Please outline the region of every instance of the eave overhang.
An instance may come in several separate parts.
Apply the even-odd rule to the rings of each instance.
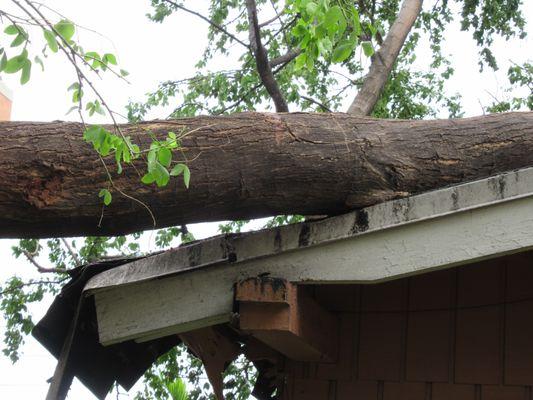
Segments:
[[[194,243],[123,265],[96,275],[86,285],[84,293],[95,297],[100,342],[106,345],[133,339],[139,342],[229,321],[233,311],[233,287],[237,281],[265,274],[299,284],[376,283],[432,270],[452,267],[533,248],[533,168],[527,168],[472,182],[383,203],[327,219],[241,234],[220,236]]]

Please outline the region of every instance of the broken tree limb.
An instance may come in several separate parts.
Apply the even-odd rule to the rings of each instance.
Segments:
[[[114,185],[125,193],[147,204],[155,216],[157,228],[195,222],[255,218],[279,214],[332,215],[384,201],[533,165],[533,112],[491,115],[453,120],[415,121],[362,118],[340,113],[322,114],[295,113],[289,114],[247,113],[215,117],[202,117],[124,125],[120,128],[144,149],[151,140],[149,132],[162,137],[169,132],[192,132],[183,138],[184,151],[173,156],[177,162],[187,158],[191,171],[190,189],[185,188],[181,177],[175,178],[164,188],[142,184],[136,170],[129,165],[120,176],[113,172]],[[108,187],[107,177],[95,151],[82,140],[82,127],[79,123],[61,122],[42,123],[24,122],[0,122],[0,238],[123,234],[153,228],[152,218],[145,208],[112,188],[113,202],[104,208],[98,194],[99,190]],[[147,166],[139,160],[135,165],[142,175]],[[117,171],[111,156],[107,161],[109,170]]]
[[[397,18],[392,25],[387,35],[385,40],[378,51],[373,56],[368,74],[365,76],[363,84],[349,108],[348,113],[359,116],[363,116],[370,115],[376,104],[390,75],[390,73],[404,43],[422,8],[423,0],[404,0]]]

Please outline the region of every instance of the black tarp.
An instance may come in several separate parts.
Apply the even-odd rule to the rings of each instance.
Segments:
[[[79,302],[82,301],[67,365],[68,372],[77,377],[84,385],[88,387],[97,398],[104,399],[116,382],[120,384],[124,389],[129,390],[155,360],[181,342],[177,335],[142,343],[137,343],[130,341],[104,347],[99,343],[95,306],[93,296],[85,296],[83,292],[85,285],[90,278],[101,272],[138,259],[139,258],[118,258],[80,267],[69,271],[71,279],[63,288],[50,307],[45,315],[33,329],[32,335],[49,351],[58,359],[72,322]]]

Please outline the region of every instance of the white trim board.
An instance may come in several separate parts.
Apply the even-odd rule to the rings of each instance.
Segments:
[[[238,280],[264,273],[298,283],[372,283],[469,263],[533,248],[533,169],[526,169],[487,179],[381,204],[356,212],[318,222],[262,231],[229,238],[219,237],[128,264],[98,275],[88,283],[87,288],[95,297],[101,343],[109,344],[132,339],[140,341],[175,333],[183,329],[183,323],[190,329],[230,320],[233,304],[233,284]]]

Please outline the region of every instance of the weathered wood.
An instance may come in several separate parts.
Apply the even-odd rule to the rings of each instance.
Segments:
[[[279,214],[336,214],[387,200],[406,196],[455,183],[486,177],[501,172],[533,165],[533,113],[510,113],[455,120],[418,121],[381,120],[354,117],[346,114],[283,114],[246,113],[221,117],[201,117],[169,121],[156,121],[123,126],[122,130],[137,143],[147,144],[149,131],[162,136],[169,131],[195,131],[184,138],[183,142],[192,173],[191,188],[186,191],[180,179],[174,179],[166,189],[142,185],[136,172],[131,167],[114,179],[116,186],[128,194],[148,204],[155,215],[158,227],[194,222],[258,217]],[[98,227],[102,206],[98,191],[107,186],[106,175],[94,151],[81,138],[81,125],[74,123],[56,122],[50,123],[0,122],[0,237],[36,237],[122,234],[152,227],[150,215],[142,206],[114,191],[113,203],[105,209],[102,221]]]
[[[46,400],[63,400],[66,398],[74,377],[72,370],[69,366],[72,345],[75,337],[80,312],[82,305],[83,299],[80,297],[73,318],[68,329],[66,339],[63,344],[53,376],[47,393]]]
[[[233,311],[233,284],[241,280],[266,274],[299,283],[372,283],[475,262],[533,248],[533,180],[533,171],[529,169],[473,183],[374,206],[359,212],[322,221],[244,235],[235,242],[236,262],[196,269],[176,264],[170,276],[172,255],[161,257],[162,275],[153,274],[149,277],[138,262],[95,276],[86,288],[95,290],[100,339],[105,344],[125,340],[168,335],[174,329],[208,318],[229,320]],[[206,249],[209,254],[215,243],[211,240]],[[158,255],[150,260],[150,265],[157,265]],[[135,266],[139,267],[140,275],[135,276]],[[192,249],[185,247],[183,251],[191,253]],[[479,204],[472,203],[477,197]],[[218,256],[211,254],[216,261]]]
[[[236,342],[231,340],[220,332],[212,327],[205,328],[191,331],[181,334],[180,337],[190,350],[201,360],[217,400],[224,400],[223,389],[223,373],[228,365],[236,359],[241,352],[240,347]]]
[[[281,279],[265,277],[247,279],[236,284],[235,291],[235,298],[238,303],[239,317],[239,328],[243,331],[250,334],[277,351],[293,360],[302,361],[323,361],[334,362],[337,356],[337,346],[338,322],[337,318],[322,307],[301,287]]]

